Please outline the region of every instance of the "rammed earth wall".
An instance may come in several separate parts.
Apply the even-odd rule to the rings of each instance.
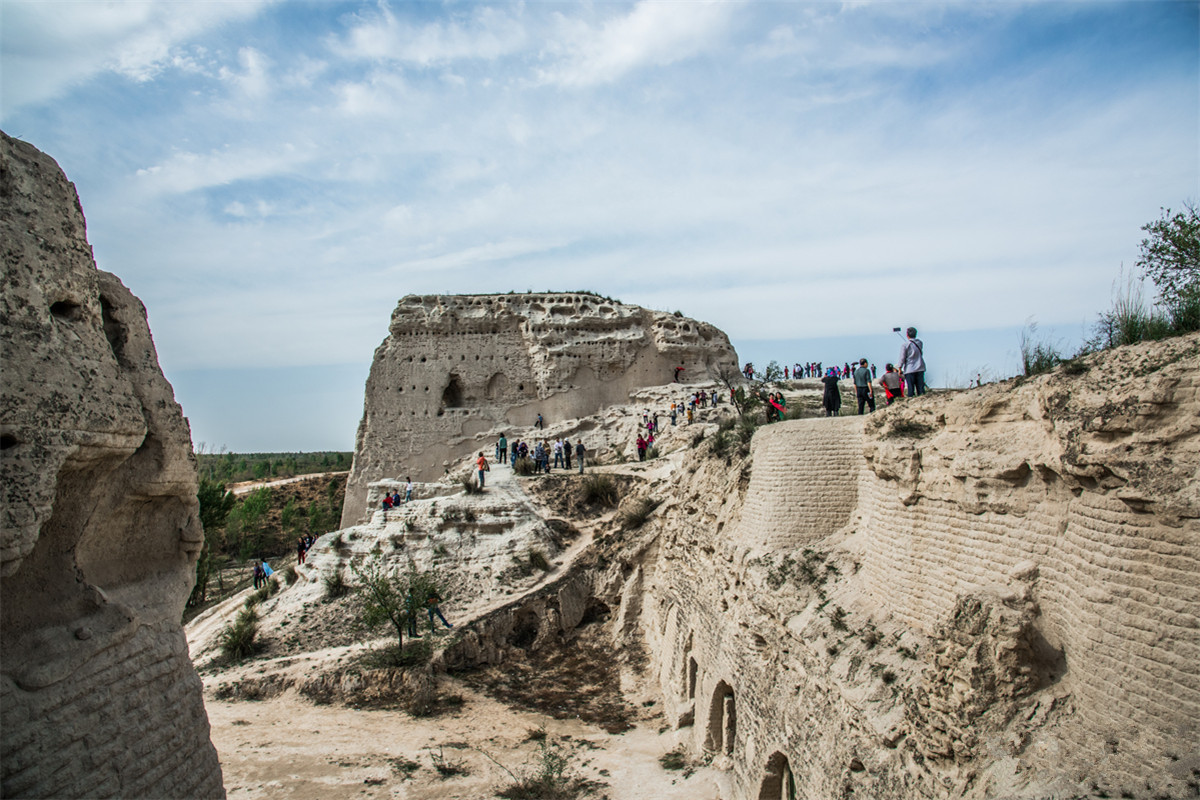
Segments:
[[[533,293],[505,295],[413,296],[402,298],[392,316],[388,337],[377,350],[366,386],[363,417],[358,430],[354,462],[346,494],[341,526],[356,524],[365,519],[367,484],[380,479],[411,477],[418,482],[440,478],[448,466],[482,449],[490,454],[500,432],[528,434],[540,413],[548,426],[591,414],[609,405],[626,402],[632,389],[671,382],[676,367],[684,366],[683,380],[710,380],[721,367],[736,369],[736,356],[726,336],[712,325],[583,293]]]
[[[672,723],[689,731],[692,753],[708,752],[732,773],[736,797],[814,797],[1071,797],[1095,791],[1137,797],[1182,797],[1195,792],[1200,769],[1200,435],[1200,338],[1194,336],[1095,356],[1093,374],[1129,376],[1116,384],[1063,373],[951,395],[929,396],[872,417],[804,420],[775,425],[756,434],[748,467],[708,459],[657,512],[658,544],[643,563],[641,625]]]
[[[0,134],[0,236],[4,257],[2,346],[4,371],[0,401],[2,528],[0,543],[0,757],[4,797],[224,798],[219,762],[212,744],[199,681],[190,660],[180,621],[203,538],[198,516],[196,471],[187,423],[159,367],[142,305],[116,277],[95,268],[77,195],[54,161],[31,146]]]

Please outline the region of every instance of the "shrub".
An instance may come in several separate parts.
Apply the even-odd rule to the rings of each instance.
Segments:
[[[842,607],[838,606],[830,614],[831,625],[835,630],[844,631],[849,629],[845,621],[846,613]]]
[[[297,574],[295,566],[290,566],[282,571],[285,582],[290,586],[296,582],[297,578]]]
[[[1020,335],[1020,348],[1022,359],[1023,374],[1027,377],[1048,372],[1055,368],[1062,361],[1062,357],[1054,345],[1048,342],[1033,340],[1037,330],[1037,324],[1030,321]]]
[[[868,649],[872,649],[881,641],[882,636],[872,623],[868,623],[863,633],[863,639],[864,643]]]
[[[397,643],[392,643],[384,647],[368,651],[362,658],[361,662],[364,667],[375,669],[398,668],[405,669],[426,664],[432,656],[432,643],[428,638],[411,639],[407,644],[402,647]]]
[[[469,474],[462,477],[460,480],[464,493],[468,495],[473,495],[482,494],[484,490]]]
[[[687,763],[685,754],[682,746],[677,746],[676,748],[659,757],[659,762],[663,769],[670,770],[680,770],[684,769]]]
[[[512,466],[513,470],[517,475],[524,476],[530,476],[535,474],[535,463],[533,459],[528,457],[522,457],[513,462]]]
[[[595,503],[605,506],[612,506],[616,504],[619,498],[618,486],[615,480],[611,475],[602,473],[593,473],[585,476],[582,484],[583,502],[589,504]]]
[[[322,580],[326,599],[336,599],[346,595],[349,591],[350,587],[339,568],[324,574]]]
[[[544,572],[548,571],[552,568],[546,556],[542,551],[535,548],[531,548],[528,552],[528,559],[531,566]]]
[[[573,766],[573,753],[558,744],[542,739],[539,743],[539,751],[532,769],[523,770],[518,774],[509,773],[514,779],[513,783],[497,791],[497,796],[506,800],[572,800],[589,793],[595,787],[593,783],[577,775]]]
[[[890,424],[880,438],[884,439],[899,438],[921,438],[936,432],[936,428],[929,424],[916,420],[900,418]]]
[[[436,752],[429,748],[430,757],[434,768],[443,780],[458,775],[467,775],[471,772],[463,760],[445,757],[443,748],[440,744]]]
[[[660,453],[658,446],[651,446],[646,450],[645,459],[650,460],[659,457]]]
[[[233,622],[224,628],[219,635],[218,643],[223,654],[229,659],[239,661],[249,657],[258,651],[260,645],[256,640],[257,632],[258,616],[253,607],[247,606],[242,609]]]
[[[644,524],[652,512],[660,505],[660,501],[647,497],[642,497],[635,501],[620,516],[621,523],[623,530],[633,530]]]

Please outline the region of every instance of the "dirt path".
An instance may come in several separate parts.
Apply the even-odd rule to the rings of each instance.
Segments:
[[[572,766],[583,777],[604,783],[591,797],[615,800],[718,800],[729,795],[718,784],[723,775],[706,767],[685,778],[683,771],[666,771],[657,760],[676,745],[676,732],[659,734],[656,729],[636,728],[616,737],[574,720],[555,720],[538,714],[516,711],[445,678],[451,692],[463,695],[464,704],[458,711],[435,718],[414,719],[400,712],[314,705],[290,693],[262,702],[227,702],[208,699],[207,707],[229,800],[287,799],[308,800],[348,797],[436,800],[489,798],[513,780],[489,755],[517,774],[534,767],[540,747],[528,735],[544,727],[548,741],[568,747]],[[443,778],[433,764],[438,758],[445,765],[461,764],[467,773]]]
[[[265,481],[252,481],[230,484],[226,489],[237,497],[261,488],[271,488],[311,480],[341,475],[349,475],[349,471],[335,471],[331,472],[315,473]]]

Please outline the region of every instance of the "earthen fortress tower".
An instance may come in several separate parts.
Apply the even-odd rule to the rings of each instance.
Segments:
[[[737,357],[725,334],[713,326],[685,317],[624,304],[586,292],[447,296],[408,296],[401,300],[392,316],[388,337],[376,351],[366,387],[364,408],[342,519],[344,527],[361,521],[369,481],[410,475],[416,480],[438,479],[452,462],[493,444],[500,431],[530,428],[540,412],[548,424],[587,416],[608,405],[627,402],[631,390],[671,382],[676,367],[684,366],[683,381],[711,380],[722,367],[736,370]]]

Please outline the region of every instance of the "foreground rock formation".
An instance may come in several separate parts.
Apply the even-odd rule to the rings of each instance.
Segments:
[[[710,380],[724,367],[736,372],[736,356],[725,335],[713,326],[687,318],[628,305],[588,293],[507,294],[503,295],[409,296],[402,299],[393,313],[388,337],[376,351],[366,387],[363,417],[358,430],[353,467],[346,494],[342,526],[363,522],[367,483],[384,478],[437,479],[461,458],[493,444],[500,431],[532,427],[539,413],[549,422],[585,417],[611,405],[627,402],[632,390],[670,382],[681,365],[685,382]]]
[[[196,474],[187,424],[160,369],[142,305],[113,275],[95,269],[76,192],[54,161],[31,146],[0,133],[0,238],[3,242],[3,387],[0,403],[2,441],[3,527],[0,555],[3,660],[1,667],[3,794],[7,797],[225,797],[196,675],[179,622],[202,541],[196,497]]]

